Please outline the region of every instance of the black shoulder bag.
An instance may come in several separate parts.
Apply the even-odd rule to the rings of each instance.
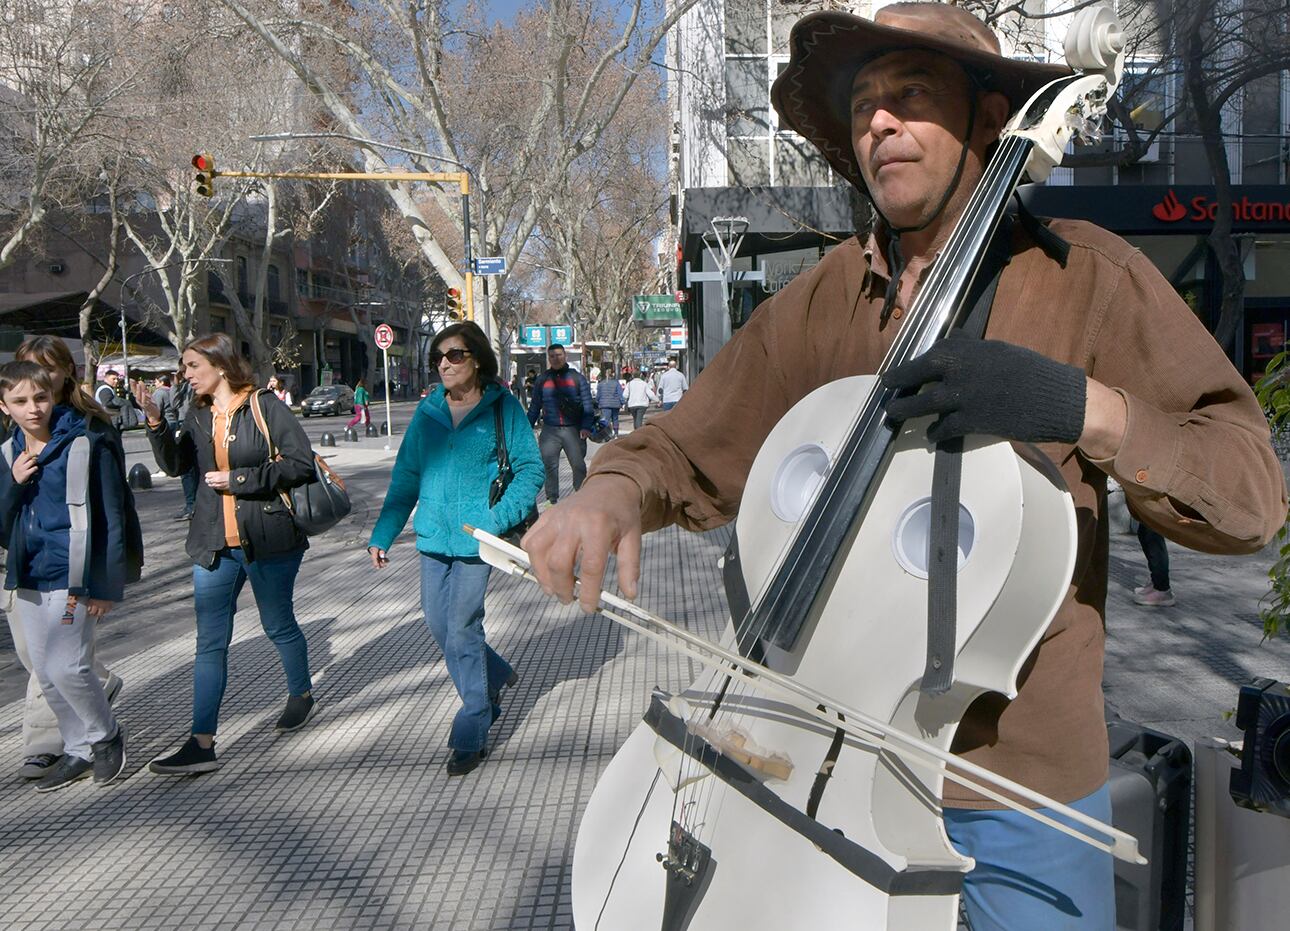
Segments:
[[[316,452],[311,451],[313,458],[314,473],[307,483],[279,492],[297,528],[307,536],[318,535],[332,528],[350,513],[352,505],[343,481]],[[252,398],[250,406],[257,426],[263,435],[269,448],[269,461],[281,458],[280,452],[273,442],[261,404],[261,391],[257,391]]]
[[[499,502],[515,476],[510,461],[506,443],[501,399],[493,407],[496,438],[496,451],[498,463],[498,474],[491,484],[489,494],[489,508],[494,508]],[[521,536],[538,520],[537,507],[535,503],[524,518],[516,525],[497,535],[518,547]]]

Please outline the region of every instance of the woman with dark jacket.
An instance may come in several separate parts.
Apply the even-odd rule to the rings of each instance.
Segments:
[[[306,642],[293,611],[293,588],[307,544],[283,499],[283,492],[307,482],[314,473],[310,443],[290,410],[270,392],[257,392],[248,362],[237,354],[227,334],[213,334],[192,340],[182,354],[183,371],[195,398],[178,434],[167,428],[155,405],[145,402],[149,436],[158,465],[169,475],[180,475],[195,464],[202,476],[185,547],[192,560],[197,628],[192,735],[176,753],[149,764],[153,773],[180,775],[208,772],[218,768],[214,747],[219,711],[227,680],[227,658],[238,594],[249,577],[264,630],[277,647],[287,679],[289,697],[276,729],[290,732],[302,727],[316,710],[308,664]],[[259,404],[278,455],[273,456],[251,408]]]

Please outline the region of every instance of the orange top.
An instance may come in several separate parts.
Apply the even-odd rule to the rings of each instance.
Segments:
[[[220,412],[212,403],[212,430],[215,460],[219,469],[226,472],[230,471],[229,446],[236,438],[236,434],[230,434],[229,429],[234,413],[247,402],[251,395],[251,389],[246,389],[235,397],[227,411]],[[226,544],[230,547],[241,547],[241,541],[237,523],[237,501],[229,490],[221,491],[223,521]]]

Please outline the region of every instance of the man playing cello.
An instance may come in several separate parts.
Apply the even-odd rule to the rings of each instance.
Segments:
[[[933,414],[930,441],[981,433],[1035,445],[1058,467],[1074,498],[1080,546],[1066,598],[1029,662],[1016,699],[988,693],[971,706],[956,735],[954,752],[1108,823],[1111,819],[1102,681],[1108,554],[1106,475],[1120,482],[1136,515],[1177,543],[1213,553],[1252,553],[1269,541],[1286,517],[1285,487],[1264,417],[1251,391],[1195,316],[1144,256],[1117,237],[1086,222],[1059,220],[1015,228],[1010,262],[1002,272],[984,340],[946,339],[923,356],[884,374],[885,384],[914,390],[887,408],[893,420]],[[791,60],[771,93],[782,120],[817,146],[832,166],[873,201],[879,220],[871,236],[846,241],[760,308],[705,370],[676,409],[600,452],[581,491],[545,514],[523,541],[543,588],[567,603],[573,599],[574,565],[580,563],[583,609],[594,611],[609,555],[616,554],[619,585],[629,599],[637,594],[641,533],[673,523],[698,531],[720,526],[735,517],[752,461],[773,424],[813,389],[842,377],[875,372],[974,188],[1009,117],[1039,86],[1067,72],[1061,67],[1005,59],[991,30],[956,6],[897,2],[868,20],[841,13],[811,14],[793,28]],[[977,860],[962,890],[973,929],[1112,928],[1115,923],[1111,857],[948,783],[944,799],[945,829],[957,850]]]

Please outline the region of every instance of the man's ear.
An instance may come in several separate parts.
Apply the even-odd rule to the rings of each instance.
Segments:
[[[996,91],[983,92],[978,101],[978,123],[987,145],[992,144],[997,141],[1011,114],[1011,105],[1009,100],[1003,93]]]

